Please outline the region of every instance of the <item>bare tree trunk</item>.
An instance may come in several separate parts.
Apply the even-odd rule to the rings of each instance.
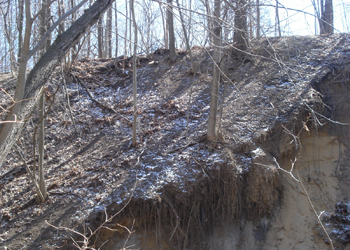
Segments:
[[[256,33],[256,37],[259,38],[260,36],[260,27],[261,29],[260,24],[260,1],[258,0],[256,0],[257,7],[256,12],[257,10],[257,18]]]
[[[213,37],[211,31],[212,33],[212,27],[213,23],[212,25],[211,11],[209,3],[209,0],[205,0],[205,4],[207,19],[207,30],[209,43],[211,45],[213,41]]]
[[[275,25],[275,36],[277,36],[277,32],[278,32],[278,36],[281,37],[281,33],[280,22],[279,17],[278,4],[278,0],[276,0],[276,10]]]
[[[127,0],[125,0],[125,28],[124,43],[124,55],[127,56],[128,56],[127,50],[128,46],[127,42],[128,26],[128,5]]]
[[[211,98],[209,116],[207,132],[207,139],[210,144],[215,144],[216,138],[216,125],[218,106],[219,83],[220,75],[220,66],[219,68],[221,53],[220,49],[221,45],[221,32],[222,28],[219,20],[221,11],[221,5],[220,0],[215,0],[214,5],[214,12],[213,31],[214,59],[213,72],[211,92]]]
[[[78,52],[77,45],[74,45],[71,50],[70,57],[70,64],[68,65],[72,65],[74,63],[75,57],[76,57]],[[75,22],[76,18],[76,12],[74,12],[73,14],[72,12],[72,17],[71,24]],[[75,5],[75,0],[71,0],[70,3],[71,1],[71,10]]]
[[[45,100],[45,93],[43,90],[40,97],[39,106],[39,132],[38,137],[39,135],[38,144],[39,162],[38,166],[39,174],[38,173],[39,179],[39,189],[41,193],[42,198],[46,199],[47,195],[47,191],[45,182],[44,171],[44,133],[45,135],[44,126]],[[50,8],[44,8],[48,4],[48,0],[42,0],[42,9],[46,9],[41,13],[40,36],[42,39],[50,27]],[[45,46],[40,53],[41,57],[51,45],[51,34],[46,41]],[[39,198],[41,194],[37,194]],[[33,147],[35,147],[35,143],[34,143]],[[34,160],[34,166],[36,164]],[[32,169],[35,171],[35,168]],[[35,142],[35,137],[34,141]]]
[[[159,7],[161,12],[162,20],[164,35],[164,48],[167,49],[168,49],[168,28],[167,23],[164,17],[164,15],[161,3],[159,3]]]
[[[38,146],[39,154],[39,166],[38,164],[39,170],[39,189],[44,199],[47,197],[47,191],[45,182],[44,171],[44,118],[45,108],[44,110],[45,104],[45,95],[44,91],[43,91],[40,98],[39,105],[39,119],[40,123],[39,130],[39,142]],[[40,197],[40,194],[37,195]]]
[[[247,31],[248,33],[247,26],[247,5],[246,0],[237,0],[236,4],[235,17],[235,22],[234,41],[234,45],[236,49],[237,47],[238,53],[246,50],[248,46],[248,38]]]
[[[115,2],[115,25],[116,41],[115,39],[116,44],[115,47],[116,45],[115,50],[115,57],[118,57],[118,52],[119,40],[118,25],[118,17],[117,12],[118,14],[117,7],[117,2]]]
[[[167,0],[167,20],[169,28],[169,57],[171,62],[175,62],[177,58],[177,56],[175,48],[175,37],[174,32],[173,17],[173,13],[172,0]]]
[[[107,16],[106,39],[106,49],[107,57],[110,58],[112,57],[112,7],[110,7],[107,12]]]
[[[14,100],[16,101],[6,118],[7,121],[13,121],[13,123],[9,122],[2,125],[0,131],[0,167],[6,158],[6,156],[19,136],[23,128],[26,121],[30,117],[34,107],[38,100],[38,96],[41,92],[44,85],[56,67],[69,50],[89,29],[95,23],[111,4],[114,0],[101,0],[97,1],[88,9],[84,13],[69,29],[56,38],[56,40],[30,72],[26,81],[27,63],[33,51],[29,51],[31,28],[30,0],[25,0],[26,12],[26,29],[23,47],[22,56],[20,62],[19,72]],[[54,28],[58,25],[52,25],[49,31]],[[81,6],[80,3],[77,7]]]
[[[253,37],[253,15],[252,0],[249,0],[249,39],[252,39]]]
[[[333,20],[333,7],[332,0],[325,0],[324,5],[322,0],[321,7],[321,20],[319,20],[320,28],[320,34],[332,34],[334,33]]]
[[[133,125],[132,142],[132,146],[136,147],[137,139],[137,66],[136,68],[137,60],[136,56],[137,54],[137,27],[134,10],[134,0],[130,0],[130,10],[133,22],[134,28],[134,39],[133,58],[133,98],[134,102],[133,119]]]
[[[98,56],[99,58],[103,58],[103,43],[104,45],[103,40],[103,15],[101,15],[100,19],[98,21]]]
[[[132,16],[131,11],[131,9],[128,10],[130,11],[129,15],[130,19],[129,17],[129,52],[131,56],[132,46],[132,42],[131,44],[132,38],[132,21],[131,17],[132,19],[131,14]]]
[[[90,58],[91,50],[91,29],[88,33],[87,49],[87,58]],[[90,6],[92,5],[92,1],[94,0],[90,0],[89,2],[89,6]]]
[[[22,53],[23,39],[23,27],[24,9],[24,0],[18,0],[19,11],[18,20],[17,18],[18,28],[18,56],[16,57],[20,58]]]

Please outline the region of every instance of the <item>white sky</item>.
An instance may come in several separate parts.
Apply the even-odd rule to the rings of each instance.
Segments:
[[[281,30],[285,31],[285,35],[315,35],[315,17],[306,14],[300,13],[290,10],[287,11],[280,9],[280,21],[285,20],[281,25]],[[334,20],[335,32],[350,32],[349,26],[350,24],[350,0],[333,0]],[[279,0],[279,2],[287,8],[302,10],[309,13],[313,15],[315,14],[313,6],[311,0]],[[318,22],[317,25],[318,30]]]

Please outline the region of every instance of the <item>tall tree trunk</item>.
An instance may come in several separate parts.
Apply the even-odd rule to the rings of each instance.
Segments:
[[[119,39],[118,23],[118,16],[117,12],[118,14],[117,7],[117,2],[115,2],[115,35],[116,33],[115,38],[116,38],[115,43],[116,41],[115,50],[115,57],[118,57],[118,53]]]
[[[322,0],[321,7],[321,20],[319,20],[320,28],[320,34],[332,34],[334,33],[333,20],[333,7],[332,0],[325,0],[324,5]]]
[[[22,53],[23,39],[23,28],[24,10],[24,0],[18,0],[19,11],[18,20],[17,18],[18,28],[18,54],[17,58],[19,59],[20,58]]]
[[[98,21],[98,56],[99,58],[103,58],[103,50],[104,52],[103,47],[104,43],[103,42],[103,15],[101,15],[100,19]]]
[[[137,64],[137,57],[136,59],[137,51],[137,27],[134,10],[134,0],[130,0],[130,17],[132,17],[134,29],[134,38],[133,59],[133,99],[134,103],[133,118],[133,127],[132,140],[132,144],[135,148],[137,141]]]
[[[207,132],[207,139],[210,144],[215,144],[216,138],[216,125],[218,105],[219,84],[220,74],[220,65],[219,67],[221,54],[220,48],[221,46],[221,32],[222,28],[219,20],[221,11],[221,5],[220,0],[215,0],[214,5],[214,10],[213,33],[214,57],[213,73],[211,91],[211,98],[209,116]]]
[[[108,58],[111,58],[112,56],[112,8],[110,7],[107,12],[107,19],[106,36],[106,53]]]
[[[128,4],[127,0],[125,0],[125,27],[124,44],[124,52],[125,56],[128,56],[128,50],[127,52],[128,45],[127,41],[128,29]]]
[[[210,46],[213,42],[213,37],[211,31],[212,33],[212,27],[213,23],[212,25],[211,11],[209,3],[209,0],[205,0],[205,4],[207,19],[207,30],[208,38],[207,38],[209,42]],[[205,44],[207,41],[206,39],[206,41]]]
[[[278,36],[281,37],[281,31],[280,24],[279,15],[278,4],[278,0],[276,0],[276,6],[275,10],[276,8],[275,12],[276,10],[275,23],[275,36],[277,36],[277,32],[278,32]]]
[[[45,102],[45,93],[43,90],[40,97],[39,106],[39,123],[40,121],[39,128],[38,150],[39,158],[38,165],[39,175],[38,173],[39,179],[39,188],[41,195],[37,193],[38,197],[47,198],[47,191],[45,182],[44,171],[44,137],[45,133],[44,128],[44,124]],[[41,14],[40,34],[40,38],[43,39],[50,26],[50,17],[51,13],[50,8],[45,8],[49,1],[47,0],[42,0],[42,8],[45,9]],[[41,56],[47,51],[51,44],[51,34],[46,41],[45,46],[40,52]],[[34,143],[33,147],[35,147],[35,137],[34,139]],[[35,171],[35,166],[32,170]],[[34,160],[34,167],[36,163]]]
[[[22,54],[20,62],[19,73],[18,77],[16,90],[14,98],[16,102],[11,109],[6,119],[8,121],[13,121],[13,123],[9,122],[2,125],[0,131],[0,167],[13,145],[18,138],[27,120],[31,115],[34,107],[38,100],[38,97],[41,92],[44,85],[56,67],[69,50],[89,29],[100,17],[112,3],[114,0],[98,0],[88,9],[84,13],[69,29],[57,37],[55,41],[30,72],[26,81],[27,63],[30,57],[29,51],[31,27],[30,0],[25,0],[26,12],[26,18],[27,22]],[[15,122],[15,117],[17,117],[17,122]]]
[[[235,19],[234,43],[234,47],[238,49],[238,53],[246,50],[247,49],[248,41],[248,36],[247,31],[248,33],[247,26],[247,5],[246,0],[237,0],[236,4]]]
[[[261,29],[260,24],[260,1],[258,0],[256,0],[256,4],[257,8],[256,6],[257,10],[256,8],[257,14],[257,18],[256,33],[256,37],[259,38],[260,36],[260,27]]]
[[[165,19],[161,3],[159,3],[159,7],[161,12],[162,20],[164,35],[164,48],[167,49],[168,49],[168,30],[167,21]]]
[[[167,0],[167,20],[169,28],[169,57],[171,62],[175,62],[177,58],[177,56],[175,48],[175,37],[174,33],[173,16],[173,11],[172,0]]]

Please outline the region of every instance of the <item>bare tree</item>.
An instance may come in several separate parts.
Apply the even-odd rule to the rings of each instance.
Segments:
[[[210,144],[215,144],[216,138],[216,126],[218,106],[219,83],[220,75],[220,65],[219,67],[221,57],[221,53],[220,49],[221,45],[221,33],[222,27],[219,19],[221,11],[221,0],[215,0],[214,5],[214,9],[213,32],[213,39],[214,53],[213,60],[214,58],[213,73],[211,89],[211,98],[209,116],[207,132],[207,139]]]
[[[110,7],[107,12],[106,35],[106,40],[105,38],[106,46],[106,54],[107,58],[111,58],[112,56],[112,8]]]
[[[256,16],[257,14],[256,20],[257,18],[256,29],[256,37],[259,38],[260,36],[260,28],[261,30],[260,21],[260,1],[258,0],[256,0],[256,14],[257,12]]]
[[[134,38],[133,59],[133,99],[134,103],[133,118],[133,127],[132,140],[132,144],[135,148],[137,141],[137,65],[136,67],[137,61],[137,25],[135,17],[134,4],[134,0],[130,0],[130,6],[131,16],[133,21],[134,31]]]
[[[321,1],[321,20],[319,20],[320,30],[320,34],[332,34],[334,33],[333,20],[333,5],[332,0],[325,0],[324,4],[323,6],[323,1]]]
[[[98,38],[97,36],[98,42],[98,56],[99,58],[103,58],[104,51],[103,46],[104,42],[103,44],[103,15],[101,15],[100,19],[98,21]]]
[[[23,128],[26,121],[31,115],[33,108],[38,100],[37,98],[43,90],[44,85],[56,67],[69,50],[89,29],[93,25],[113,2],[113,0],[98,0],[89,8],[85,10],[84,14],[71,25],[69,29],[57,37],[55,41],[41,58],[26,78],[27,64],[29,59],[44,43],[48,34],[52,32],[65,17],[75,11],[84,4],[88,0],[84,0],[74,8],[68,12],[52,25],[46,34],[32,50],[30,50],[30,41],[31,27],[33,20],[37,15],[31,18],[30,4],[30,0],[25,0],[26,14],[26,29],[21,60],[20,64],[16,90],[14,98],[15,102],[6,118],[7,122],[2,125],[0,131],[0,166],[2,164],[10,150],[19,136]]]
[[[17,57],[20,58],[21,56],[22,51],[23,35],[23,23],[24,13],[23,15],[24,9],[24,0],[18,0],[19,16],[18,14],[17,20],[18,38],[18,53]]]
[[[279,4],[278,0],[276,0],[276,6],[275,10],[276,14],[275,15],[275,36],[277,36],[277,32],[278,32],[278,36],[281,37],[280,19],[279,18],[279,9],[278,11],[279,7],[278,4]]]
[[[124,55],[127,56],[128,54],[127,49],[128,45],[127,41],[128,27],[128,5],[127,0],[125,0],[125,27],[124,42]]]
[[[159,7],[161,12],[162,20],[164,35],[164,45],[165,49],[168,49],[168,28],[167,21],[165,19],[161,3],[159,1]]]
[[[240,51],[244,51],[247,49],[248,45],[248,39],[247,18],[247,4],[246,0],[237,0],[236,2],[235,15],[234,26],[235,24],[234,39],[234,46],[238,49],[238,53]]]
[[[118,57],[118,50],[119,42],[118,21],[118,15],[117,6],[117,2],[115,2],[115,44],[116,42],[115,47],[115,57]]]
[[[169,58],[171,62],[175,62],[177,60],[177,56],[175,48],[175,36],[174,32],[173,15],[173,11],[172,0],[167,0],[167,21],[169,29],[169,40],[168,38],[169,44]]]

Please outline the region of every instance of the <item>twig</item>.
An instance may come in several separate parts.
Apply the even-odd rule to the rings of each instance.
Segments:
[[[118,112],[112,108],[108,106],[103,104],[99,101],[95,99],[93,95],[88,88],[84,82],[79,79],[73,74],[71,74],[77,82],[81,84],[85,89],[87,93],[91,100],[95,102],[99,107],[106,109],[109,111],[114,113],[124,119],[130,123],[132,123],[129,119],[122,115]]]
[[[78,134],[77,128],[75,122],[72,111],[70,103],[70,101],[67,88],[66,85],[66,80],[65,75],[63,69],[62,62],[61,64],[61,72],[63,83],[64,88],[67,100],[67,103],[70,116],[71,119],[75,130],[75,133]]]
[[[16,144],[15,145],[16,151],[22,160],[32,181],[37,193],[39,196],[41,201],[44,202],[45,200],[42,193],[41,192],[35,179],[35,174],[34,176],[26,162],[25,158],[24,157],[20,151],[20,147]]]

